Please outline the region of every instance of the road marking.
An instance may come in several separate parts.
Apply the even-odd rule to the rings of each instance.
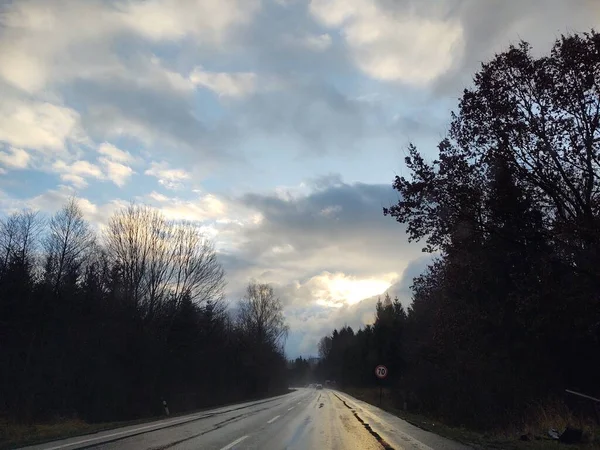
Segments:
[[[294,407],[290,407],[289,409],[288,407],[288,411],[290,411],[294,409]]]
[[[234,441],[219,450],[228,450],[232,448],[250,436],[248,435],[246,435]]]
[[[269,424],[272,423],[277,420],[280,416],[281,415],[278,415],[268,421],[267,423]]]
[[[173,423],[190,421],[201,416],[187,416],[187,417],[170,421],[141,427],[133,429],[96,437],[88,439],[77,441],[69,444],[65,444],[53,447],[46,449],[47,450],[56,450],[71,447],[77,445],[94,441],[108,438],[125,434],[135,433],[141,430],[160,427]]]

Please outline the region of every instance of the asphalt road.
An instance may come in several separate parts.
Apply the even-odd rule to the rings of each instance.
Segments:
[[[147,449],[156,450],[188,450],[195,449],[219,450],[242,449],[271,450],[289,449],[299,450],[320,449],[351,450],[412,449],[461,450],[467,447],[422,430],[380,409],[337,391],[327,389],[319,390],[302,388],[289,394],[264,400],[233,405],[199,413],[72,438],[29,447],[26,449],[65,450],[88,448],[119,450]]]

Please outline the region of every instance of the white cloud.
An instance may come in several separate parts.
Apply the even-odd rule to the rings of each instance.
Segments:
[[[82,133],[79,127],[79,114],[72,109],[46,102],[29,102],[16,100],[3,102],[0,108],[0,140],[16,147],[32,148],[38,150],[46,150],[59,151],[63,150],[68,140],[83,141]]]
[[[129,27],[147,38],[155,40],[179,40],[188,35],[193,35],[205,41],[222,42],[232,27],[249,22],[261,4],[255,0],[148,0],[143,2],[135,2],[129,1],[122,6],[122,19]]]
[[[170,198],[164,195],[154,191],[149,194],[149,196],[150,198],[155,201],[161,203],[166,202],[170,200]]]
[[[385,11],[375,2],[367,0],[313,0],[310,5],[310,10],[315,18],[328,27],[340,27],[344,38],[350,49],[357,67],[372,78],[388,81],[399,81],[417,85],[427,84],[449,70],[455,61],[462,55],[463,41],[463,30],[460,22],[438,18],[433,15],[427,18],[411,13],[393,15],[390,11]]]
[[[255,73],[247,72],[228,73],[222,72],[209,72],[205,71],[200,67],[196,67],[190,76],[190,80],[195,84],[208,88],[220,96],[233,97],[243,97],[251,94],[256,91],[257,77]]]
[[[62,160],[56,160],[52,166],[54,171],[59,173],[62,180],[70,183],[79,188],[87,186],[86,178],[104,179],[104,175],[102,171],[98,166],[87,161],[81,160],[75,162],[71,164],[69,164]]]
[[[107,3],[95,0],[83,2],[76,0],[23,0],[9,4],[4,10],[0,20],[3,27],[3,38],[0,44],[0,76],[13,85],[27,92],[32,93],[40,91],[50,82],[95,74],[107,74],[122,70],[122,66],[112,52],[109,39],[127,28]]]
[[[348,275],[341,272],[332,273],[324,271],[303,282],[297,281],[292,283],[283,291],[288,303],[307,306],[312,303],[322,306],[337,308],[349,305],[353,305],[364,299],[383,294],[398,278],[398,274],[394,272],[390,273],[383,273],[375,276],[365,277]]]
[[[39,195],[26,200],[22,200],[18,203],[22,206],[25,205],[30,208],[51,214],[58,210],[67,203],[70,197],[76,195],[76,191],[72,187],[63,185],[55,189],[49,190]],[[126,206],[126,202],[120,199],[114,199],[105,203],[95,203],[86,198],[78,197],[77,199],[85,218],[91,222],[96,228],[102,228],[114,212]]]
[[[133,162],[134,158],[129,152],[122,150],[111,144],[106,142],[101,144],[98,148],[98,152],[113,161],[121,163],[129,163]]]
[[[208,194],[195,201],[182,201],[177,199],[160,207],[160,210],[169,218],[179,220],[199,221],[212,220],[226,216],[227,210],[226,205],[214,195]]]
[[[154,191],[148,195],[149,199],[153,200],[154,206],[162,212],[168,219],[191,221],[195,222],[216,221],[226,218],[229,212],[226,203],[213,194],[207,194],[198,196],[195,200],[186,200],[175,197],[168,197]]]
[[[183,186],[182,182],[190,178],[190,173],[182,169],[170,169],[168,163],[164,162],[151,162],[151,168],[145,171],[146,175],[152,176],[157,178],[159,183],[169,189],[178,189]]]
[[[107,158],[100,158],[99,161],[103,166],[106,177],[118,186],[123,187],[129,178],[134,172],[130,167],[120,163],[112,161]]]
[[[30,162],[31,156],[24,150],[19,148],[11,147],[8,152],[0,152],[0,164],[2,164],[6,167],[17,169],[22,169],[27,168]]]
[[[71,173],[64,173],[60,175],[60,177],[63,182],[68,183],[77,188],[80,189],[87,187],[88,184],[86,179],[82,176]]]

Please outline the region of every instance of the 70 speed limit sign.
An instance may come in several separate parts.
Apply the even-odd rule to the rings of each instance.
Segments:
[[[380,379],[383,379],[387,377],[388,371],[387,367],[383,365],[379,365],[375,368],[375,372],[376,376]]]

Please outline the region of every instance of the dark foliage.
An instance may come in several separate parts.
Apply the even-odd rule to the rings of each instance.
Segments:
[[[473,88],[465,90],[452,122],[448,138],[440,143],[438,159],[430,163],[412,146],[406,161],[411,177],[397,177],[394,184],[401,200],[383,212],[406,225],[409,240],[426,241],[426,251],[437,253],[437,260],[413,283],[413,301],[406,318],[400,313],[383,340],[377,339],[377,328],[383,325],[382,308],[392,316],[392,306],[379,305],[375,324],[355,333],[350,328],[335,332],[321,343],[325,366],[342,384],[374,384],[373,368],[378,362],[390,365],[390,383],[397,387],[398,400],[412,408],[445,418],[450,422],[488,428],[519,418],[530,404],[561,395],[567,387],[598,396],[600,373],[600,137],[600,33],[564,36],[556,42],[549,56],[533,57],[526,42],[498,55],[475,75]]]
[[[163,414],[162,401],[166,400],[172,413],[284,391],[287,386],[281,338],[259,334],[228,314],[223,301],[224,275],[213,247],[192,224],[172,223],[153,210],[143,206],[131,206],[114,214],[98,244],[95,234],[83,218],[77,203],[73,200],[47,222],[29,211],[11,215],[0,223],[0,414],[17,421],[37,421],[76,416],[91,421],[110,421]],[[276,298],[268,298],[265,304],[276,307],[269,319],[285,329]]]

